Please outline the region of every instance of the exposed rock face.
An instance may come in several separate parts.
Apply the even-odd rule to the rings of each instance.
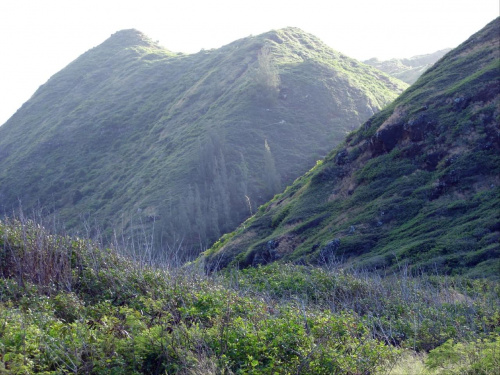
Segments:
[[[339,238],[335,238],[334,240],[327,242],[325,246],[321,249],[319,257],[320,256],[325,262],[329,262],[335,258],[336,253],[340,246],[340,240]]]
[[[373,156],[375,156],[392,151],[396,145],[401,143],[407,140],[413,142],[420,142],[424,140],[425,136],[430,134],[435,131],[435,127],[433,121],[428,118],[425,114],[420,114],[414,119],[404,122],[397,122],[381,126],[380,130],[376,132],[374,136],[370,139],[370,144]]]

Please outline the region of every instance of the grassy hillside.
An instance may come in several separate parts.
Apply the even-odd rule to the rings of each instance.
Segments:
[[[500,111],[500,52],[498,34],[500,20],[496,19],[437,63],[392,104],[369,120],[357,131],[352,132],[344,143],[328,155],[324,160],[265,205],[234,232],[225,236],[204,255],[208,270],[233,264],[242,267],[280,261],[320,264],[342,262],[369,269],[396,269],[406,262],[416,269],[449,274],[466,274],[476,277],[488,276],[496,279],[500,274],[500,146],[499,137]]]
[[[446,54],[452,49],[444,49],[430,54],[414,56],[410,58],[406,58],[398,59],[394,58],[389,60],[381,60],[374,58],[364,61],[364,63],[374,67],[384,72],[409,84],[415,83],[420,76]]]
[[[222,234],[233,229],[259,206],[307,170],[361,123],[392,100],[406,87],[403,83],[331,49],[313,36],[294,27],[239,40],[221,48],[188,55],[173,53],[159,46],[136,30],[119,31],[98,47],[91,49],[54,76],[34,94],[7,123],[0,127],[0,211],[9,214],[21,205],[28,212],[40,209],[56,218],[68,228],[81,231],[90,226],[99,228],[108,239],[114,236],[113,230],[124,240],[135,246],[175,251],[184,248],[196,254]]]
[[[109,249],[105,249],[86,239],[49,234],[39,223],[22,218],[0,221],[0,373],[5,374],[201,374],[399,374],[410,366],[415,374],[418,367],[428,374],[493,374],[498,367],[500,289],[496,282],[434,276],[411,276],[406,268],[385,277],[343,270],[274,264],[270,266],[241,271],[233,270],[208,277],[194,270],[175,271],[133,262]]]

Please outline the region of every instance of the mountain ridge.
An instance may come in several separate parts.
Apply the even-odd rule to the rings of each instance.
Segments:
[[[371,118],[358,130],[347,136],[347,140],[314,168],[261,208],[237,230],[225,236],[203,255],[207,269],[211,270],[230,265],[249,266],[278,261],[304,263],[346,262],[354,266],[370,268],[396,268],[403,263],[423,270],[494,277],[498,276],[500,252],[498,241],[500,235],[499,166],[499,101],[500,63],[498,33],[500,18],[497,18],[443,58],[423,75],[393,103]]]
[[[149,231],[157,245],[175,249],[179,242],[200,249],[234,227],[258,206],[322,157],[350,131],[397,96],[407,85],[329,48],[316,38],[295,28],[288,28],[253,37],[244,38],[217,49],[186,55],[166,50],[136,30],[119,31],[99,46],[88,51],[57,73],[10,119],[0,129],[0,211],[6,215],[21,204],[28,212],[41,206],[50,215],[57,215],[68,229],[82,230],[82,221],[91,221],[100,226],[108,239],[114,236],[113,231],[123,232],[141,248],[151,241]]]
[[[363,61],[363,63],[367,64],[383,71],[392,76],[410,84],[414,83],[421,75],[447,53],[452,50],[448,47],[447,49],[443,49],[430,54],[418,55],[408,58],[394,58],[387,60],[380,60],[377,58],[373,58]]]

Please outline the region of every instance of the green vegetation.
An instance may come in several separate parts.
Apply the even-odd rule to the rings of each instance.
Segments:
[[[430,352],[428,357],[427,364],[428,368],[433,369],[442,369],[449,374],[494,374],[500,367],[500,358],[498,354],[500,349],[500,338],[496,335],[492,335],[491,337],[469,343],[462,343],[449,340],[444,344]]]
[[[440,274],[498,278],[500,274],[500,183],[500,146],[498,139],[500,96],[498,90],[500,83],[500,58],[496,30],[500,21],[496,20],[440,60],[394,102],[369,120],[359,130],[348,134],[347,139],[314,168],[260,208],[254,216],[206,252],[203,259],[208,270],[232,266],[247,267],[277,261],[304,264],[321,264],[341,261],[363,269],[394,270],[407,263],[411,268]]]
[[[119,237],[136,249],[153,246],[157,253],[182,254],[181,261],[195,256],[223,234],[232,230],[263,203],[303,173],[370,116],[395,98],[407,85],[333,50],[316,38],[294,27],[239,40],[221,48],[189,55],[172,53],[159,46],[136,30],[119,31],[99,46],[88,51],[51,78],[0,130],[0,214],[9,214],[21,204],[26,213],[41,207],[74,232],[85,233],[89,223],[101,227],[101,235],[107,239]]]
[[[133,262],[109,249],[102,249],[89,240],[49,234],[38,224],[27,219],[0,222],[0,368],[4,374],[60,373],[109,374],[386,374],[404,361],[408,352],[430,351],[425,363],[427,370],[452,366],[463,373],[494,374],[500,322],[500,290],[496,282],[434,276],[410,276],[405,270],[382,278],[374,274],[357,273],[337,267],[321,268],[277,264],[240,271],[234,269],[208,277],[193,269],[170,270]]]

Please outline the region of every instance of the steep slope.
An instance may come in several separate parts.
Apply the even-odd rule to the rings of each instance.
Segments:
[[[203,51],[193,55],[175,54],[160,47],[136,30],[119,31],[99,46],[87,52],[51,78],[7,123],[0,127],[0,211],[7,215],[20,205],[28,212],[37,207],[54,214],[69,229],[83,229],[84,222],[99,226],[107,237],[113,236],[112,229],[126,232],[123,238],[148,247],[154,242],[156,248],[203,248],[222,233],[232,230],[259,205],[308,169],[351,131],[393,99],[406,87],[403,83],[332,50],[314,37],[294,27],[236,41],[217,50]]]
[[[314,168],[265,205],[236,231],[224,237],[204,254],[208,268],[222,267],[231,263],[243,266],[262,264],[277,260],[318,263],[344,261],[357,266],[371,268],[396,268],[406,263],[422,269],[448,273],[467,273],[473,276],[486,275],[498,278],[500,262],[500,138],[499,134],[500,112],[500,61],[499,36],[500,19],[496,19],[449,54],[427,72],[391,105],[373,117]]]
[[[409,84],[412,84],[428,69],[447,53],[452,49],[443,49],[430,54],[420,55],[409,58],[398,59],[394,58],[389,60],[381,60],[374,58],[364,61],[364,63],[372,66],[384,72]]]

